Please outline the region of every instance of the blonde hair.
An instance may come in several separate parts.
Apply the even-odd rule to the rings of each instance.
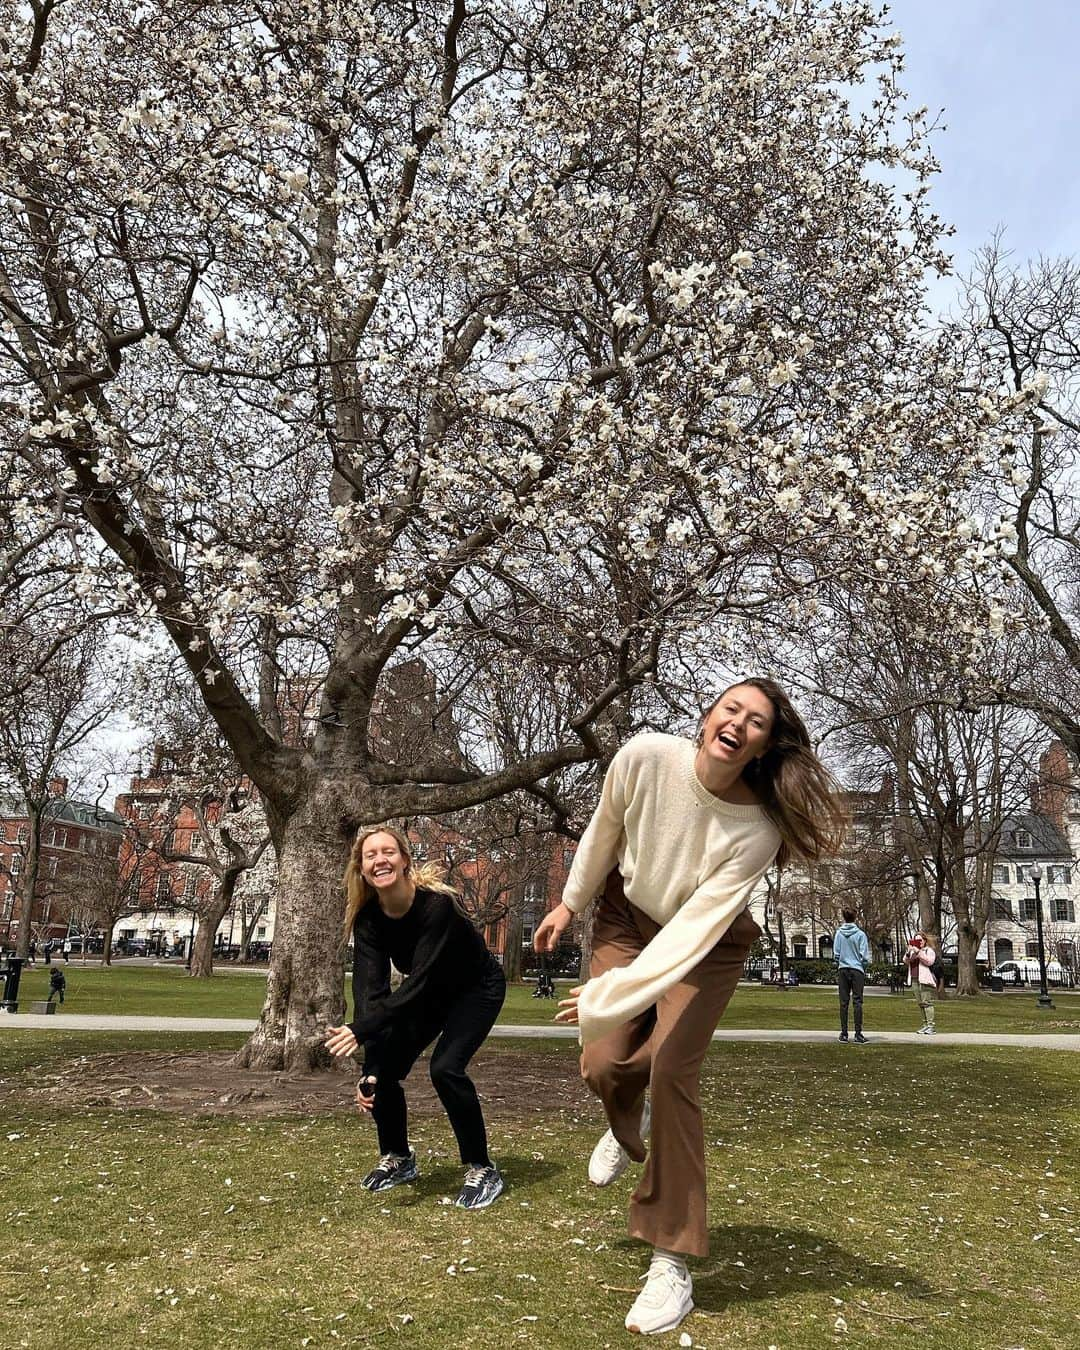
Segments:
[[[405,873],[416,887],[457,897],[457,891],[445,881],[445,870],[432,863],[415,863],[411,845],[406,835],[395,827],[380,825],[361,829],[354,840],[343,880],[346,892],[346,908],[342,931],[343,942],[349,942],[357,914],[376,893],[363,878],[362,863],[363,847],[367,840],[377,834],[386,834],[394,839],[405,861]]]
[[[741,776],[759,797],[764,811],[778,829],[782,842],[776,858],[780,868],[793,858],[814,862],[838,853],[843,845],[849,821],[840,786],[815,753],[805,724],[781,686],[771,679],[751,676],[727,687],[703,714],[696,744],[701,745],[703,724],[716,705],[731,689],[749,686],[761,691],[772,704],[774,719],[767,748],[760,758],[746,765]]]

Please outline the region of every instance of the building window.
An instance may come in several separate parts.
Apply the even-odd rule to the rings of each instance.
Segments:
[[[1018,919],[1020,922],[1031,921],[1035,921],[1037,917],[1036,906],[1035,901],[1033,897],[1024,897],[1018,901]]]
[[[9,872],[12,878],[17,877],[21,871],[22,855],[18,853],[14,853],[10,855],[8,867]]]
[[[992,869],[992,880],[994,884],[1009,884],[1010,880],[1010,870],[1008,866],[1003,864],[995,864]]]
[[[1013,838],[1015,847],[1022,849],[1032,849],[1033,845],[1033,839],[1031,833],[1025,830],[1019,829],[1014,831]]]
[[[267,930],[265,926],[258,926],[256,935],[259,940],[265,939]]]
[[[27,825],[19,825],[16,834],[16,842],[20,844],[28,843],[29,838],[29,830]]]
[[[1048,881],[1055,884],[1070,885],[1070,869],[1068,865],[1053,865],[1048,868]]]
[[[1051,902],[1051,913],[1054,920],[1060,922],[1075,922],[1075,911],[1073,901],[1063,898],[1055,897]]]
[[[1029,941],[1025,945],[1025,953],[1028,958],[1038,958],[1039,954],[1039,946],[1037,942]]]
[[[173,898],[169,874],[165,874],[158,877],[156,889],[156,895],[155,908],[170,908],[173,904]]]
[[[1007,920],[1012,920],[1014,916],[1011,904],[1007,899],[995,895],[993,898],[993,913],[995,918]]]
[[[805,960],[807,956],[808,945],[805,937],[793,939],[793,955],[794,959]]]

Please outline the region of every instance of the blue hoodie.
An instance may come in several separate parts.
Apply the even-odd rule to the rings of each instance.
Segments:
[[[850,922],[844,922],[833,937],[833,956],[840,968],[847,968],[864,972],[869,965],[871,958],[866,934],[855,924]]]

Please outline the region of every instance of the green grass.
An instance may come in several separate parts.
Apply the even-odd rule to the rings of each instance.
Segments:
[[[63,1012],[82,1013],[253,1018],[259,1015],[265,987],[263,976],[224,969],[209,980],[191,980],[181,967],[119,966],[108,968],[74,962],[67,968],[68,992]],[[1052,994],[1055,1009],[1045,1012],[1036,1008],[1033,990],[967,999],[946,998],[938,1006],[938,1022],[942,1031],[1080,1033],[1080,993]],[[723,1019],[723,1028],[782,1028],[831,1029],[837,1026],[837,996],[834,988],[806,986],[791,991],[740,985]],[[909,995],[868,995],[865,1002],[867,1030],[915,1030],[921,1021]],[[536,1025],[551,1022],[556,1006],[553,1001],[533,999],[531,987],[512,986],[500,1019],[504,1024]],[[40,966],[24,973],[20,994],[21,1005],[26,1012],[30,1000],[47,996],[48,972]],[[570,984],[559,982],[560,992]]]
[[[355,1180],[375,1153],[371,1124],[350,1117],[259,1121],[23,1108],[8,1099],[0,1142],[0,1282],[6,1347],[180,1347],[400,1346],[590,1350],[629,1344],[621,1323],[642,1267],[642,1247],[623,1236],[631,1177],[600,1193],[583,1181],[583,1165],[601,1122],[592,1104],[492,1128],[493,1147],[508,1177],[508,1192],[493,1210],[469,1216],[446,1204],[461,1176],[445,1119],[422,1119],[413,1128],[423,1172],[420,1184],[376,1198],[358,1191]],[[1080,1343],[1080,1291],[1074,1274],[1080,1250],[1080,1057],[1070,1054],[916,1046],[868,1047],[731,1044],[709,1054],[704,1082],[713,1252],[695,1265],[697,1311],[684,1326],[699,1347],[810,1350],[838,1345],[969,1350],[1068,1346]],[[148,1044],[146,1038],[0,1031],[0,1060],[14,1076],[76,1056]],[[154,1037],[155,1048],[236,1045],[240,1037]],[[529,1052],[565,1059],[568,1077],[576,1073],[573,1045],[543,1041]]]

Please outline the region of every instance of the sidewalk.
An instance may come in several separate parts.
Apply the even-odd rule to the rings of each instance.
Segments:
[[[256,1027],[256,1019],[225,1019],[182,1017],[61,1014],[50,1015],[18,1014],[0,1016],[0,1032],[6,1029],[77,1031],[251,1032]],[[875,1032],[869,1034],[869,1044],[919,1044],[996,1046],[1011,1048],[1080,1051],[1080,1034],[941,1033],[928,1037],[912,1032]],[[837,1032],[830,1030],[716,1030],[713,1042],[739,1041],[824,1044],[837,1043]],[[498,1024],[492,1030],[491,1035],[500,1038],[538,1039],[576,1039],[576,1028],[551,1025],[516,1025]],[[851,1044],[848,1053],[861,1053],[865,1048]]]

